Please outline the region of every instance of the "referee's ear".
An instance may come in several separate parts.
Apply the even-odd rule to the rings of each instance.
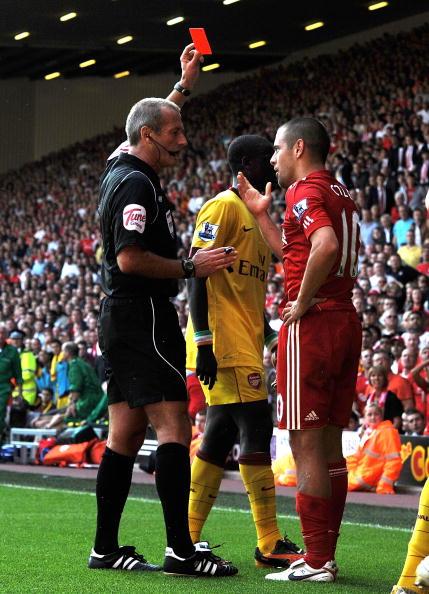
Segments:
[[[145,125],[140,128],[140,141],[143,143],[147,143],[151,142],[151,135],[152,129]]]

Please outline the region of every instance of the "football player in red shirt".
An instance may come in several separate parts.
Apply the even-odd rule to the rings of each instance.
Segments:
[[[360,244],[357,209],[346,187],[337,181],[324,167],[330,144],[328,132],[317,119],[306,117],[297,117],[280,127],[276,134],[274,155],[271,160],[281,187],[286,189],[286,212],[281,234],[267,212],[271,202],[271,186],[267,184],[265,195],[260,194],[241,173],[238,186],[242,198],[256,219],[265,238],[278,258],[282,258],[285,272],[285,293],[287,301],[282,314],[284,324],[280,331],[277,370],[278,410],[279,428],[289,429],[290,443],[296,464],[298,481],[297,506],[307,552],[302,560],[295,561],[286,571],[267,575],[267,579],[282,581],[334,581],[336,576],[335,550],[347,492],[347,468],[342,452],[342,429],[348,424],[353,402],[361,345],[361,325],[351,300],[352,290],[357,274],[357,257]]]

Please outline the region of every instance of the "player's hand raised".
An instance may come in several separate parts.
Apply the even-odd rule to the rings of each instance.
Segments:
[[[195,266],[195,277],[206,277],[212,274],[218,270],[231,267],[234,263],[238,254],[234,247],[228,246],[230,247],[208,248],[199,249],[192,258]]]
[[[267,182],[265,190],[265,194],[261,194],[257,189],[253,187],[243,173],[239,172],[237,176],[238,183],[237,185],[240,196],[251,213],[256,217],[266,212],[271,204],[271,182]]]

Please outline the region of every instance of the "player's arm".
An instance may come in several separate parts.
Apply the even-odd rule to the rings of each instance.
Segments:
[[[339,247],[338,241],[332,226],[324,226],[315,230],[310,237],[311,248],[299,293],[296,301],[287,303],[284,309],[283,316],[284,322],[288,325],[302,317],[309,308],[314,302],[313,300],[320,288],[326,280],[336,260]]]
[[[200,64],[203,60],[202,54],[195,49],[194,44],[188,44],[180,56],[181,70],[182,71],[180,80],[178,84],[186,91],[191,91],[196,83],[199,76],[200,68]],[[180,90],[173,89],[167,97],[167,99],[173,102],[180,107],[182,107],[188,97],[181,92]]]
[[[243,174],[239,172],[237,178],[237,186],[241,197],[246,206],[255,218],[266,242],[272,251],[279,260],[282,260],[282,243],[280,230],[272,220],[268,212],[271,202],[271,182],[267,183],[264,196],[259,191],[254,188]]]
[[[212,389],[216,380],[217,370],[217,362],[213,350],[213,338],[209,327],[208,314],[208,299],[206,283],[206,278],[194,278],[187,281],[189,308],[194,330],[194,339],[197,344],[196,375],[204,385],[208,385],[209,390]],[[192,251],[197,251],[195,247]]]

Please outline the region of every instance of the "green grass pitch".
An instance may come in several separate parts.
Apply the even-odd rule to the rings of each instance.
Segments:
[[[95,498],[92,494],[95,482],[84,479],[66,479],[36,475],[19,475],[1,470],[0,478],[0,593],[5,594],[71,594],[186,593],[235,593],[290,592],[308,594],[323,591],[356,594],[388,593],[400,572],[411,528],[415,519],[415,510],[397,510],[351,505],[347,507],[337,560],[340,567],[340,575],[336,584],[289,584],[264,581],[267,571],[255,568],[253,560],[255,534],[246,499],[241,495],[222,495],[209,518],[204,535],[212,544],[226,543],[215,552],[233,561],[239,566],[239,574],[232,578],[216,579],[168,577],[161,574],[140,574],[131,572],[99,571],[86,569],[86,560],[92,544],[95,520]],[[121,544],[134,544],[151,561],[162,562],[165,539],[160,506],[152,486],[133,486],[122,521]],[[279,500],[279,522],[282,530],[286,529],[291,538],[301,543],[298,523],[293,510],[293,501],[283,498]]]

